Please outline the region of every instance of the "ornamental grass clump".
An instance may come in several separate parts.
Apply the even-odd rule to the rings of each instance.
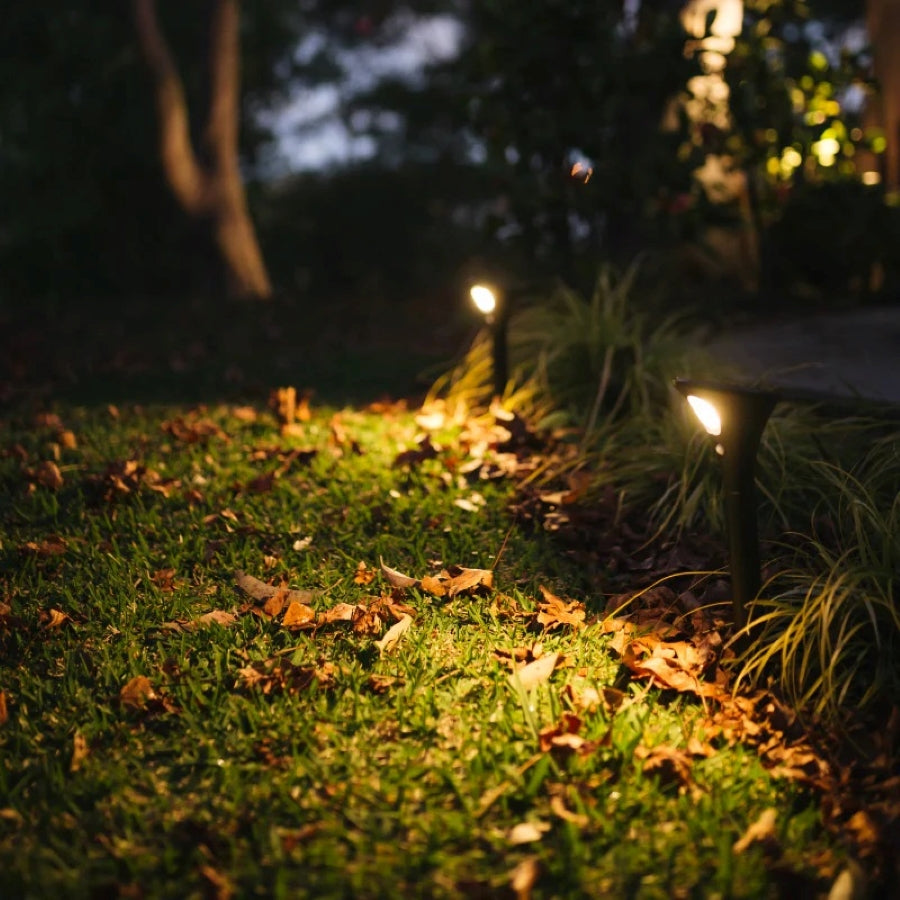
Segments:
[[[892,435],[874,441],[855,466],[845,468],[832,462],[811,459],[802,475],[806,494],[818,493],[807,531],[787,534],[780,555],[785,563],[767,583],[753,611],[754,644],[741,661],[739,681],[758,683],[764,678],[774,677],[785,696],[798,708],[837,722],[847,709],[876,713],[890,708],[900,689],[900,614],[897,603],[897,583],[900,573],[900,460]]]

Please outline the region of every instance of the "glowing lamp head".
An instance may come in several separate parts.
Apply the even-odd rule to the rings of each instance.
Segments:
[[[470,289],[470,296],[477,309],[484,315],[490,315],[495,311],[497,304],[496,297],[493,291],[487,286],[480,284],[475,284]]]
[[[705,429],[712,436],[720,436],[722,431],[722,426],[721,417],[717,409],[710,401],[693,394],[688,394],[686,398],[689,404]]]

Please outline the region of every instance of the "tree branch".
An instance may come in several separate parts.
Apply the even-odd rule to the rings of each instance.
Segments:
[[[177,199],[188,213],[196,215],[208,212],[211,200],[211,186],[210,179],[199,164],[191,142],[187,104],[182,82],[158,22],[155,0],[133,0],[132,6],[139,47],[147,65],[153,75],[158,117],[161,158],[166,177]]]
[[[211,97],[206,137],[211,154],[220,175],[230,169],[236,175],[238,167],[238,156],[240,60],[239,38],[240,24],[240,13],[238,0],[217,0],[212,16],[209,53]]]

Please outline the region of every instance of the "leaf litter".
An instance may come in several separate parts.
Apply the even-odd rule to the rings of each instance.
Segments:
[[[380,571],[393,593],[318,610],[319,593],[273,585],[238,570],[234,582],[250,600],[236,611],[213,610],[194,618],[164,623],[163,629],[189,631],[212,626],[231,627],[247,612],[291,630],[314,631],[326,626],[349,627],[355,634],[377,637],[373,644],[384,654],[395,648],[414,622],[415,611],[401,602],[405,590],[416,589],[435,598],[491,596],[491,609],[498,615],[557,636],[592,629],[605,638],[630,679],[670,692],[695,696],[704,706],[698,722],[705,740],[690,736],[685,747],[638,745],[634,752],[646,775],[685,790],[692,789],[692,762],[739,743],[753,748],[774,776],[797,781],[820,794],[826,825],[849,839],[861,858],[883,859],[899,820],[898,804],[883,794],[891,764],[889,758],[874,765],[841,761],[770,693],[732,694],[724,665],[729,654],[721,633],[728,623],[705,602],[723,597],[721,582],[712,582],[700,593],[690,571],[711,558],[689,541],[648,549],[647,535],[626,518],[608,494],[594,512],[583,509],[590,492],[590,479],[576,471],[557,492],[522,486],[514,511],[525,521],[536,521],[566,538],[602,534],[595,551],[580,547],[577,553],[605,553],[612,582],[627,578],[632,592],[609,595],[606,617],[589,621],[584,603],[558,596],[542,585],[534,612],[523,610],[515,599],[495,591],[494,570],[449,566],[432,575],[409,576],[380,561]],[[543,465],[534,458],[547,451],[520,419],[497,416],[466,421],[455,458],[428,433],[394,459],[396,467],[413,467],[436,458],[467,478],[526,477]],[[612,727],[600,740],[584,737],[586,718],[601,710],[611,719],[633,700],[627,692],[608,686],[600,688],[576,679],[564,684],[559,695],[569,710],[537,734],[540,754],[584,756],[606,749]],[[234,687],[267,695],[333,687],[338,670],[324,658],[303,666],[277,657],[246,665],[238,671]],[[179,479],[165,479],[136,459],[127,459],[88,479],[106,501],[147,489],[168,498],[184,487]],[[511,667],[510,683],[529,691],[546,684],[566,660],[562,652],[545,653],[540,642],[508,651],[494,651],[498,659]],[[121,687],[118,698],[122,708],[141,715],[178,712],[177,704],[145,676],[136,676]],[[230,440],[228,435],[202,412],[164,422],[163,430],[178,441],[191,444]],[[777,844],[774,810],[766,810],[733,846],[737,854],[757,843],[772,848]],[[266,491],[298,460],[309,460],[316,451],[283,451],[275,449],[264,452],[280,456],[277,467],[247,485],[248,491]],[[21,545],[21,552],[47,558],[65,554],[72,539],[51,536]],[[329,423],[334,454],[363,452],[338,414]],[[55,462],[45,461],[24,475],[34,483],[57,491],[65,485]],[[515,870],[511,885],[517,896],[529,896],[537,871],[536,860]],[[555,816],[584,828],[586,817],[570,810],[556,794],[550,806]],[[432,432],[448,425],[445,412],[422,409],[417,422]],[[395,675],[370,674],[366,688],[382,694],[403,681]],[[278,407],[284,435],[298,436],[307,417],[296,412],[291,416]],[[89,751],[82,735],[75,732],[70,765],[75,772]],[[370,585],[376,572],[360,562],[352,581],[362,588]],[[57,628],[71,620],[53,608],[45,621],[48,628]],[[78,444],[59,424],[59,445],[73,450]],[[517,826],[537,840],[544,832],[531,822]],[[7,694],[0,691],[0,725],[7,721]],[[171,590],[174,582],[159,572],[155,577],[161,590]]]

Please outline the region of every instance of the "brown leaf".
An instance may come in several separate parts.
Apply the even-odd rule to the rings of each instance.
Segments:
[[[269,405],[275,414],[283,433],[288,433],[296,422],[306,422],[310,420],[311,414],[309,406],[310,396],[309,391],[303,392],[298,396],[296,388],[289,386],[275,389],[270,396]]]
[[[777,809],[769,808],[762,812],[758,819],[750,825],[742,837],[733,844],[733,852],[737,855],[744,853],[751,845],[761,843],[768,851],[777,850],[778,846],[777,827]]]
[[[539,658],[543,655],[543,644],[540,642],[535,642],[528,646],[515,647],[511,649],[499,648],[495,648],[493,652],[494,657],[499,661],[507,664],[513,669],[520,665],[530,662]]]
[[[252,479],[245,484],[245,489],[251,493],[267,493],[272,491],[278,473],[275,471],[270,471]]]
[[[251,406],[245,405],[243,406],[235,406],[230,410],[230,414],[239,421],[246,423],[253,423],[257,421],[258,415],[257,410]]]
[[[406,575],[388,566],[384,563],[383,559],[379,559],[379,561],[382,573],[393,587],[402,588],[414,587],[419,584],[419,580]]]
[[[372,570],[369,569],[364,561],[359,561],[354,577],[354,583],[362,585],[369,585],[374,579],[376,573]],[[384,568],[382,565],[382,571]]]
[[[453,566],[434,577],[426,576],[421,579],[420,586],[424,591],[438,597],[447,596],[451,598],[464,593],[474,593],[490,592],[493,587],[493,570],[488,570]]]
[[[507,839],[511,845],[516,846],[528,843],[533,843],[541,840],[544,834],[550,830],[550,824],[542,821],[529,821],[516,824],[508,832]]]
[[[403,679],[396,676],[373,674],[367,679],[366,686],[373,694],[385,694],[391,689],[403,683]]]
[[[391,465],[395,468],[403,466],[415,466],[424,461],[437,458],[439,454],[437,447],[431,442],[429,435],[425,435],[418,442],[415,448],[404,451],[398,454]]]
[[[421,580],[420,585],[422,590],[431,595],[437,597],[441,597],[446,596],[447,592],[446,583],[438,578],[430,575],[425,575]]]
[[[75,435],[71,430],[63,429],[57,433],[57,440],[62,447],[66,449],[73,450],[77,448],[77,440]]]
[[[310,628],[315,626],[316,620],[316,614],[312,608],[293,600],[288,607],[281,622],[283,627],[294,629]]]
[[[347,604],[342,602],[318,614],[316,623],[322,625],[337,622],[352,622],[365,612],[365,607],[360,605]]]
[[[264,662],[255,664],[242,668],[238,671],[238,682],[236,686],[260,691],[264,695],[284,693],[294,695],[308,689],[315,684],[328,688],[334,683],[333,666],[328,663],[318,666],[310,666],[296,665],[282,659],[271,659]]]
[[[580,717],[572,713],[564,713],[556,725],[546,727],[539,732],[539,746],[542,752],[573,753],[581,755],[586,755],[596,750],[597,744],[582,737],[578,733],[581,729],[583,723]]]
[[[226,628],[234,625],[237,620],[237,616],[233,613],[225,610],[212,610],[185,624],[186,630],[194,630],[207,627],[214,625]]]
[[[413,621],[411,615],[403,615],[403,617],[390,628],[380,640],[374,642],[382,653],[390,651],[398,642],[400,638],[410,627]]]
[[[44,428],[56,431],[62,430],[64,426],[59,414],[48,412],[39,412],[34,417],[34,425],[38,428]]]
[[[8,710],[7,697],[5,691],[0,690],[0,727],[6,724],[9,718]]]
[[[67,541],[63,538],[57,535],[52,535],[39,542],[30,541],[23,544],[20,548],[20,552],[46,557],[61,555],[67,551],[68,545]]]
[[[580,628],[584,626],[586,612],[584,604],[578,601],[567,602],[554,594],[544,587],[539,586],[544,600],[538,604],[538,612],[535,617],[535,621],[547,631],[566,625],[575,628]]]
[[[271,596],[267,598],[261,608],[267,617],[274,618],[281,614],[287,603],[287,591],[282,589]]]
[[[584,828],[588,826],[590,822],[589,817],[584,814],[575,812],[567,808],[563,797],[560,793],[555,793],[551,796],[550,803],[550,810],[559,818],[574,825],[579,828]]]
[[[151,582],[161,591],[168,593],[173,592],[176,586],[175,581],[176,570],[173,568],[165,568],[154,572],[150,577]]]
[[[120,692],[119,699],[124,706],[137,710],[144,709],[149,702],[159,700],[160,698],[147,676],[135,676],[124,685]]]
[[[42,627],[46,630],[51,630],[59,628],[71,622],[71,617],[67,614],[52,607],[49,611],[42,611],[40,615],[42,622]]]
[[[187,444],[206,443],[210,438],[214,438],[229,441],[227,434],[215,423],[207,418],[192,415],[187,417],[183,416],[177,416],[173,419],[162,423],[161,427],[163,431],[169,434],[177,440]]]
[[[47,488],[54,491],[58,490],[64,485],[64,480],[58,466],[53,462],[48,460],[40,463],[37,467],[34,474],[35,479],[38,483]]]
[[[648,676],[657,686],[681,692],[693,692],[699,696],[714,697],[721,693],[721,689],[715,684],[700,681],[697,677],[684,669],[675,661],[657,656],[652,656],[644,660],[629,666],[636,676]]]
[[[208,883],[211,890],[208,894],[215,900],[230,900],[234,893],[234,887],[228,877],[218,871],[208,864],[202,864],[199,869],[200,873]]]
[[[83,761],[88,756],[89,750],[87,742],[82,733],[76,730],[73,736],[73,740],[72,751],[69,770],[74,773],[80,769]]]
[[[570,474],[568,478],[569,490],[541,493],[538,498],[541,502],[551,505],[567,505],[575,503],[584,498],[593,483],[594,478],[590,472],[584,470]]]
[[[533,888],[539,873],[539,862],[537,856],[528,856],[519,862],[510,875],[510,887],[515,895],[516,900],[530,900]]]
[[[176,619],[171,622],[165,622],[159,627],[169,631],[195,631],[199,628],[208,628],[212,625],[217,625],[223,628],[230,628],[238,620],[236,615],[223,609],[214,609],[194,619]]]
[[[449,597],[453,597],[463,593],[489,592],[493,587],[493,570],[460,567],[456,567],[451,570],[451,577],[446,583],[447,592]]]
[[[676,784],[681,787],[688,787],[693,783],[691,757],[682,750],[665,745],[659,745],[649,750],[640,745],[635,749],[635,757],[644,760],[642,770],[645,775],[658,778],[663,784]]]
[[[514,688],[519,684],[525,691],[530,690],[549,679],[560,660],[560,655],[557,651],[540,658],[516,670],[508,678]]]
[[[235,574],[236,585],[260,605],[273,596],[283,593],[283,600],[288,603],[294,601],[308,605],[316,598],[313,591],[286,589],[267,584],[258,579],[246,574],[239,569]]]
[[[857,810],[846,823],[846,830],[851,833],[855,842],[861,849],[870,853],[881,842],[881,833],[878,825],[869,813],[864,810]]]

